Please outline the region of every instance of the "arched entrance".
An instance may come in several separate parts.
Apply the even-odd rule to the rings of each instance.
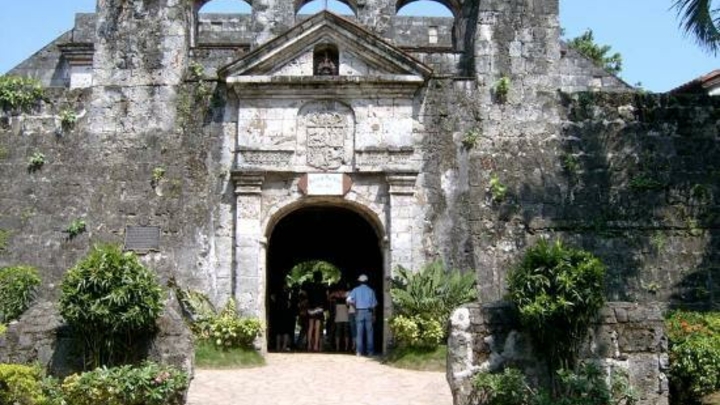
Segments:
[[[275,347],[274,323],[280,318],[269,301],[271,296],[282,289],[289,271],[298,264],[309,261],[320,260],[330,263],[339,269],[344,280],[347,280],[352,288],[357,284],[357,279],[360,274],[367,274],[370,280],[369,284],[375,291],[379,304],[376,312],[375,335],[375,346],[379,352],[383,346],[384,270],[381,238],[377,229],[363,216],[350,208],[328,205],[300,207],[283,217],[277,222],[268,238],[267,257],[267,288],[266,299],[268,335],[267,348],[272,351]]]

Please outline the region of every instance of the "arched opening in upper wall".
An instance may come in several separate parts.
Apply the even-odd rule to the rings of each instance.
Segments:
[[[456,17],[460,10],[460,6],[459,2],[448,0],[439,1],[427,0],[399,0],[396,6],[396,13],[398,16],[421,17]]]
[[[252,10],[251,0],[196,0],[193,9],[193,32],[192,45],[244,43],[252,40],[243,36],[250,32],[249,28]]]
[[[397,31],[408,33],[402,38],[395,38],[402,45],[438,47],[444,48],[455,47],[457,18],[461,11],[461,6],[458,0],[397,0],[396,7],[396,26],[404,26],[408,28]]]
[[[316,14],[321,11],[326,10],[340,15],[349,16],[356,16],[356,12],[357,8],[354,0],[347,1],[333,0],[295,0],[295,8],[297,16],[304,15],[304,16]]]

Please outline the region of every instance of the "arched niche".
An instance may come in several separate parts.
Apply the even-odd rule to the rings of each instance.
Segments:
[[[313,50],[313,74],[317,76],[337,76],[339,73],[339,49],[333,44],[317,44]]]
[[[295,0],[295,12],[297,16],[302,15],[312,15],[324,10],[327,4],[327,10],[339,15],[352,16],[357,16],[357,4],[355,0],[342,1],[338,0]]]

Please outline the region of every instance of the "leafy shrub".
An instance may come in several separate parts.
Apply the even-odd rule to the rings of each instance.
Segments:
[[[398,328],[402,329],[407,320],[415,322],[419,328],[420,340],[428,343],[434,339],[438,326],[442,333],[438,343],[445,338],[444,327],[447,323],[452,311],[456,308],[475,299],[477,295],[475,287],[476,280],[474,272],[462,273],[456,270],[447,271],[442,263],[438,261],[427,265],[418,272],[414,273],[400,266],[396,269],[397,276],[393,280],[390,292],[397,317],[404,316],[398,323]]]
[[[621,370],[614,370],[611,376],[609,386],[606,376],[598,366],[592,363],[582,364],[577,372],[562,369],[558,371],[557,389],[554,395],[543,389],[536,398],[536,405],[608,405],[612,404],[623,405],[632,405],[638,402],[638,397],[634,390],[629,386],[627,374]]]
[[[621,369],[613,369],[608,383],[605,375],[597,365],[588,363],[580,366],[577,372],[561,369],[557,371],[558,376],[554,391],[546,389],[534,389],[529,386],[523,374],[515,369],[505,369],[501,374],[481,373],[476,375],[473,382],[475,393],[482,404],[492,405],[633,405],[638,401],[638,397],[634,390],[629,386],[627,374]]]
[[[154,329],[155,321],[163,309],[163,293],[154,273],[142,265],[133,252],[123,253],[117,245],[94,246],[88,255],[66,273],[61,285],[60,312],[78,336],[84,340],[85,364],[93,368],[103,365],[113,365],[128,361],[133,353],[133,342],[137,342],[142,335],[150,332]]]
[[[666,324],[670,342],[671,378],[672,394],[675,398],[677,403],[696,403],[702,397],[713,392],[720,390],[720,312],[705,313],[682,311],[676,311],[669,314]]]
[[[174,287],[185,314],[189,320],[190,328],[197,339],[210,341],[220,349],[237,348],[250,348],[255,340],[262,330],[262,323],[256,318],[240,317],[237,311],[235,299],[229,299],[224,308],[218,312],[209,300],[206,295],[193,291],[182,290],[172,280],[171,285]]]
[[[26,111],[35,105],[43,98],[44,92],[42,87],[39,81],[30,78],[2,75],[0,78],[0,108],[4,110],[21,110]]]
[[[501,373],[481,373],[476,375],[473,384],[477,396],[481,404],[490,405],[520,405],[529,404],[530,396],[531,392],[527,384],[524,376],[518,369],[507,368]]]
[[[201,338],[211,340],[217,346],[223,348],[249,348],[262,329],[262,326],[259,320],[255,318],[241,318],[237,312],[235,301],[230,299],[222,311],[217,315],[201,323],[198,328]]]
[[[7,326],[5,324],[1,323],[0,324],[0,336],[3,336],[7,331]]]
[[[37,366],[31,366],[12,364],[0,364],[0,404],[37,405],[54,405],[53,396],[49,395],[47,387],[50,381],[46,379],[41,368]]]
[[[445,332],[442,324],[437,320],[419,316],[407,317],[403,315],[399,315],[392,318],[390,322],[390,327],[396,342],[401,347],[407,347],[426,348],[431,349],[436,347],[442,343],[445,337]]]
[[[527,250],[520,264],[509,272],[508,281],[510,298],[518,309],[522,326],[535,341],[537,350],[546,356],[552,372],[561,368],[574,368],[580,342],[586,334],[588,326],[604,303],[604,283],[605,267],[600,260],[588,252],[565,247],[560,240],[552,244],[542,239],[537,245]]]
[[[7,322],[18,318],[28,307],[34,298],[38,287],[41,281],[36,268],[26,266],[0,268],[0,322]]]
[[[127,365],[113,368],[99,368],[93,371],[67,377],[62,384],[62,389],[68,404],[77,405],[96,405],[100,404],[119,405],[178,405],[184,403],[183,398],[189,383],[188,375],[184,372],[171,367],[163,366],[150,362],[146,362],[137,367]]]

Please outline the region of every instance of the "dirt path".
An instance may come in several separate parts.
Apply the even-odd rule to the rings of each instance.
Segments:
[[[189,391],[188,405],[228,405],[232,404],[273,405],[452,405],[452,397],[444,373],[402,370],[383,365],[376,360],[348,355],[313,354],[300,353],[296,354],[268,354],[266,367],[236,370],[213,370],[197,369]]]

